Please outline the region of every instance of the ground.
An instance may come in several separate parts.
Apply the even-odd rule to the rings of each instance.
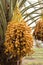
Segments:
[[[33,55],[30,57],[29,56],[24,58],[23,57],[22,64],[23,65],[43,65],[43,48],[34,48],[34,52],[35,51]]]

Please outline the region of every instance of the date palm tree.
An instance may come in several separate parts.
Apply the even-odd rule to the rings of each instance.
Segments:
[[[0,51],[2,51],[3,46],[4,47],[5,44],[6,47],[8,49],[7,51],[9,51],[9,47],[6,46],[7,42],[6,42],[7,39],[6,37],[7,37],[7,36],[9,32],[8,32],[9,29],[12,29],[12,25],[11,25],[13,23],[14,24],[14,22],[15,22],[15,25],[17,25],[18,24],[19,25],[19,23],[17,23],[17,19],[20,17],[20,19],[19,20],[21,21],[23,19],[23,21],[26,21],[26,23],[28,23],[28,26],[31,26],[33,23],[36,22],[36,20],[38,20],[40,16],[43,15],[42,13],[38,13],[39,10],[41,10],[43,7],[36,8],[36,6],[40,5],[40,4],[43,4],[43,3],[42,3],[43,1],[39,3],[40,2],[32,3],[29,0],[0,0],[0,47],[1,48]],[[7,61],[9,60],[9,56],[6,56],[5,54],[4,55],[5,55],[5,58],[3,58],[3,52],[1,52],[2,53],[2,58],[0,53],[0,57],[1,57],[1,62],[0,63],[3,65],[4,63],[7,65],[9,64],[9,65],[12,65],[12,64],[9,64],[9,63],[11,63],[11,61],[9,61],[9,63],[6,63],[6,58],[8,58]],[[30,8],[32,9],[33,8],[34,10],[32,12],[27,12],[29,8],[30,9]],[[19,6],[19,9],[21,13],[20,14],[17,14],[18,12],[17,11],[18,11],[18,6]],[[27,2],[29,4],[28,6],[25,6]],[[36,16],[33,16],[33,14],[38,14]],[[32,28],[32,30],[34,29],[34,26],[33,27],[31,27]],[[7,32],[6,35],[5,35],[6,30],[7,30]],[[6,42],[4,45],[3,45],[4,41]],[[17,3],[17,8],[16,8],[16,3]],[[15,21],[13,22],[13,20],[16,20],[16,22]],[[30,20],[32,21],[29,23]],[[27,42],[31,43],[30,41]],[[29,31],[30,31],[30,28],[29,28]],[[11,59],[12,59],[12,56],[11,56]],[[5,59],[5,61],[2,60]],[[11,27],[9,28],[10,25]],[[30,38],[31,36],[28,37]],[[12,21],[12,23],[10,23]],[[8,28],[7,25],[8,25]],[[13,61],[14,61],[14,58]],[[31,40],[31,41],[33,41]],[[11,46],[13,46],[11,45]],[[4,51],[4,49],[3,50]],[[17,3],[18,2],[18,3]],[[17,15],[16,14],[17,14]],[[19,16],[18,15],[19,15]],[[22,15],[22,16],[21,15]],[[18,17],[17,16],[18,16]],[[15,17],[16,17],[16,18]],[[24,22],[23,22],[24,23]],[[10,24],[9,23],[10,23]],[[8,24],[9,24],[9,25]],[[21,24],[20,24],[21,25]],[[7,28],[7,29],[6,28]],[[12,32],[13,33],[13,32]],[[30,33],[29,33],[30,34]],[[8,38],[9,38],[9,37]],[[5,38],[6,38],[6,39]],[[33,42],[32,43],[33,43]],[[9,45],[9,44],[8,44]],[[6,51],[6,50],[5,50]],[[3,59],[2,59],[3,58]],[[13,65],[14,65],[14,64]]]

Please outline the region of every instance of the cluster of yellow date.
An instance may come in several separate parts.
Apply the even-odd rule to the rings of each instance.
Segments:
[[[34,32],[35,33],[33,33],[36,39],[43,41],[43,20],[41,18],[36,25]]]
[[[5,48],[5,54],[8,55],[9,53],[13,56],[16,57],[16,56],[20,58],[26,56],[28,54],[29,55],[30,54],[32,50],[31,51],[33,44],[33,38],[31,34],[31,29],[30,28],[24,21],[20,22],[16,22],[12,21],[11,23],[10,21],[7,27],[7,30],[5,36],[5,44],[4,42]]]

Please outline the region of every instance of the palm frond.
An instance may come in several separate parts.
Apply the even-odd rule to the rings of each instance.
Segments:
[[[35,6],[33,5],[32,4],[29,0],[28,2],[30,5],[30,6],[34,7],[35,10]]]
[[[10,0],[9,5],[9,11],[8,16],[9,14],[9,20],[10,20],[13,14],[13,11],[15,7],[17,0]]]
[[[4,12],[2,3],[0,1],[0,13],[1,11],[0,15],[2,19],[0,20],[2,20],[2,24],[4,29],[4,33],[5,32],[7,24],[6,17]]]
[[[37,15],[27,20],[27,21],[37,18],[35,17],[39,17],[43,15],[43,14],[38,14],[40,15]]]
[[[26,7],[21,11],[23,15],[24,13],[24,12],[31,8],[35,8],[34,7],[39,5],[42,4],[43,4],[43,3],[38,4],[40,3],[39,2],[35,2],[37,3],[34,3]],[[32,5],[33,5],[33,6],[32,7]]]
[[[0,46],[3,42],[3,31],[0,23]]]
[[[30,20],[32,17],[32,15],[29,15]],[[30,0],[29,3],[31,6]],[[26,9],[25,5],[24,3],[24,6]],[[34,21],[34,19],[31,20]],[[27,20],[29,21],[28,18]],[[26,20],[25,19],[25,21],[26,21]]]
[[[25,16],[24,19],[26,18],[30,15],[34,14],[34,12],[35,12],[42,9],[43,7],[37,9],[36,10],[31,12],[32,13],[22,15]]]
[[[20,5],[19,3],[19,7],[22,7],[26,1],[27,0],[21,0]]]
[[[33,21],[29,24],[28,23],[29,26],[35,22],[37,22],[35,21],[39,19],[40,18],[37,19]]]
[[[13,7],[15,7],[17,0],[13,0]]]
[[[5,5],[6,1],[4,0],[0,0],[1,5],[2,4],[4,12],[6,13],[6,3]]]

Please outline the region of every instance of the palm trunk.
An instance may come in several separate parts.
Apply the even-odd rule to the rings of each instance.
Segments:
[[[21,60],[16,61],[18,62],[14,62],[14,65],[21,65]]]

